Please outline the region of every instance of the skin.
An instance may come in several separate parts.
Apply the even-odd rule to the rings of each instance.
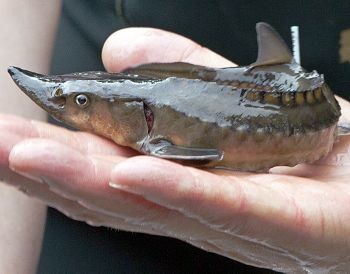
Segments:
[[[60,7],[60,1],[33,0],[29,1],[24,0],[12,1],[0,0],[0,37],[1,41],[0,50],[0,109],[2,113],[10,113],[16,115],[39,120],[46,120],[46,113],[32,104],[31,100],[19,93],[18,89],[8,77],[6,70],[9,65],[14,64],[26,67],[44,73],[48,72],[49,63],[55,32],[58,22]],[[46,206],[36,200],[29,198],[15,189],[4,184],[0,184],[0,273],[35,273],[39,256],[46,214]],[[19,183],[23,178],[9,170],[7,158],[1,158],[0,177],[1,182],[9,183],[15,181]],[[14,134],[0,130],[2,148],[8,144],[3,138],[16,138]],[[7,122],[2,119],[0,123]]]
[[[202,170],[147,156],[135,156],[133,152],[92,134],[70,131],[44,123],[3,115],[0,124],[0,158],[4,163],[7,159],[10,168],[28,179],[12,182],[17,187],[55,207],[72,218],[85,221],[93,225],[101,225],[124,230],[174,237],[209,251],[252,265],[293,273],[301,273],[309,271],[324,273],[345,272],[350,266],[349,254],[350,216],[348,208],[350,197],[350,188],[348,183],[350,159],[350,136],[342,136],[326,159],[311,165],[301,165],[294,168],[276,168],[269,174],[263,174]],[[147,62],[184,61],[213,66],[230,66],[230,62],[184,38],[164,31],[140,28],[121,30],[110,37],[106,43],[102,56],[107,70],[117,72],[129,66]],[[344,118],[350,119],[350,104],[339,98]],[[47,164],[41,165],[44,158]]]

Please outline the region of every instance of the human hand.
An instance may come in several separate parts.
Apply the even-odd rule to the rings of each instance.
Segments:
[[[100,137],[86,133],[73,132],[43,123],[29,121],[11,116],[0,116],[0,160],[5,176],[12,178],[12,183],[31,195],[37,197],[71,217],[95,225],[102,225],[125,230],[174,237],[204,249],[248,264],[288,272],[319,271],[328,272],[344,272],[350,267],[349,256],[350,214],[348,208],[350,197],[350,189],[347,178],[350,174],[350,136],[340,137],[331,154],[324,159],[312,165],[300,165],[294,168],[273,168],[270,174],[258,174],[234,172],[219,170],[201,170],[160,159],[144,156],[130,157],[135,155],[133,151],[120,147]],[[232,66],[230,62],[182,37],[157,30],[143,29],[127,29],[118,32],[109,39],[104,49],[103,56],[106,68],[111,71],[118,71],[126,67],[148,62],[183,61],[212,66]],[[344,116],[350,119],[350,103],[340,99]]]

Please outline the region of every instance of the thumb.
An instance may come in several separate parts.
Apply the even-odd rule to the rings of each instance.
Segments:
[[[160,62],[187,62],[202,65],[216,67],[222,67],[235,66],[235,64],[221,56],[187,38],[177,34],[162,30],[150,28],[126,28],[113,33],[105,42],[102,52],[102,60],[107,71],[116,72],[120,71],[128,67],[145,63]]]

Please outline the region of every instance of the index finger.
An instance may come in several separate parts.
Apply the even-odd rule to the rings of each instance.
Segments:
[[[15,145],[26,139],[41,138],[53,140],[69,146],[85,154],[104,154],[111,155],[132,156],[136,154],[133,150],[123,147],[117,145],[111,141],[99,136],[90,133],[73,131],[60,127],[46,123],[33,120],[29,120],[11,115],[4,114],[0,114],[0,163],[6,163],[9,154]]]

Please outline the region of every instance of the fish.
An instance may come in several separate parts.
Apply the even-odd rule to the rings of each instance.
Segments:
[[[16,67],[9,67],[8,72],[20,89],[38,105],[56,119],[80,130],[90,132],[107,138],[119,145],[129,147],[141,153],[203,168],[224,168],[241,171],[264,172],[275,166],[294,166],[301,163],[312,163],[327,155],[331,151],[337,136],[337,124],[342,111],[332,91],[325,81],[324,76],[316,71],[309,72],[296,63],[288,46],[275,29],[267,23],[261,22],[256,24],[258,48],[258,57],[254,63],[246,66],[215,68],[181,62],[169,63],[151,63],[129,68],[119,73],[111,73],[100,71],[80,72],[62,75],[43,75]]]

